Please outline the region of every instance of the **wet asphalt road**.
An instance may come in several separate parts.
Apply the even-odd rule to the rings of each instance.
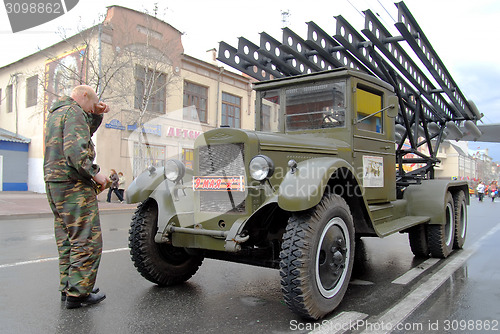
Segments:
[[[313,330],[317,333],[349,332],[442,333],[500,332],[500,267],[497,260],[500,249],[500,203],[479,202],[473,197],[469,211],[469,227],[465,249],[455,253],[447,259],[426,261],[414,258],[409,248],[407,236],[398,234],[384,239],[368,238],[357,244],[357,263],[350,287],[340,307],[325,320],[314,323],[305,322],[288,310],[282,299],[278,271],[274,270],[206,259],[197,274],[185,284],[171,288],[160,288],[141,277],[132,265],[127,247],[128,230],[131,214],[110,214],[101,216],[104,239],[104,250],[97,283],[108,298],[100,304],[89,308],[67,310],[59,300],[56,252],[51,218],[0,221],[0,333],[253,333],[301,333]],[[414,279],[407,279],[413,272],[420,272]]]

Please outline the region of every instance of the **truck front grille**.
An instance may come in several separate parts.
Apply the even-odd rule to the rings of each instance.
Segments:
[[[245,167],[244,144],[240,143],[232,144],[220,144],[203,146],[199,148],[199,176],[227,177],[246,176]],[[234,213],[244,213],[246,209],[245,204],[246,191],[200,191],[200,211],[205,212]]]

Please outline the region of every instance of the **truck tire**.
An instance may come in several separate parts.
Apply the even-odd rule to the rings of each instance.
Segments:
[[[154,238],[158,229],[157,223],[158,215],[158,209],[156,203],[152,200],[147,200],[139,205],[133,216],[129,233],[129,245],[131,257],[135,267],[142,276],[148,280],[161,286],[168,286],[178,284],[184,282],[190,278],[195,274],[202,262],[203,257],[190,255],[182,248],[175,247],[166,243],[155,243]]]
[[[459,191],[454,198],[455,214],[455,232],[454,243],[453,247],[456,249],[462,249],[465,242],[466,236],[468,219],[467,216],[467,206],[466,199],[464,191]]]
[[[353,219],[348,206],[344,199],[337,195],[327,194],[316,207],[301,213],[295,214],[290,218],[283,237],[282,249],[280,255],[280,265],[281,285],[285,302],[290,309],[302,317],[316,320],[323,317],[335,309],[341,301],[347,289],[352,271],[355,252],[355,237]]]
[[[455,216],[454,201],[450,192],[447,192],[445,199],[445,225],[432,224],[428,225],[428,239],[429,249],[432,257],[446,258],[450,254],[453,249],[455,233]]]
[[[417,257],[424,258],[428,258],[430,253],[427,238],[427,224],[420,224],[409,229],[408,234],[410,246],[412,253]]]

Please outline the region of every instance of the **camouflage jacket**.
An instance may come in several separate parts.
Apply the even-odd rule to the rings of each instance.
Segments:
[[[64,96],[54,103],[48,114],[46,121],[45,134],[44,177],[45,182],[56,182],[75,181],[80,180],[93,185],[93,178],[99,171],[99,166],[93,163],[95,156],[94,146],[91,138],[93,134],[101,124],[103,116],[85,112],[71,97]]]

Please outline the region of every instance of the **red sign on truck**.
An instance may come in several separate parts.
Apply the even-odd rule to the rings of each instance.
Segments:
[[[245,181],[244,176],[193,176],[193,190],[196,191],[245,191]]]

